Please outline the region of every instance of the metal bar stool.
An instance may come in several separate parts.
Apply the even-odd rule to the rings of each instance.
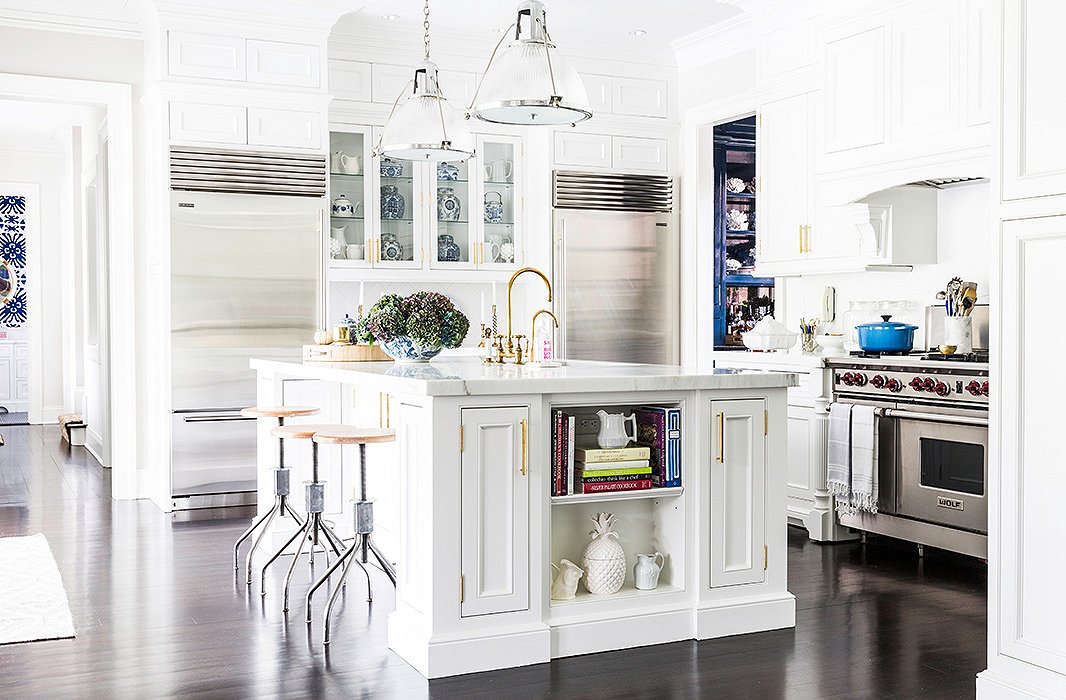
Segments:
[[[369,574],[364,565],[367,561],[367,551],[371,551],[395,587],[396,577],[394,568],[372,540],[373,526],[373,502],[367,499],[366,474],[366,444],[390,442],[395,440],[395,431],[390,429],[365,429],[343,426],[334,429],[317,431],[313,438],[314,443],[347,445],[358,444],[360,453],[360,499],[353,502],[353,514],[356,534],[354,542],[324,573],[308,590],[305,601],[306,621],[311,623],[311,604],[313,594],[339,567],[343,567],[340,583],[333,591],[326,607],[324,625],[324,644],[330,644],[330,615],[354,561],[367,575],[368,602],[373,601]]]
[[[239,569],[239,548],[243,542],[251,536],[256,529],[262,526],[262,530],[254,540],[252,546],[247,555],[246,566],[246,584],[251,585],[251,569],[253,556],[267,532],[272,521],[278,515],[283,517],[288,512],[302,528],[304,519],[287,503],[290,492],[290,471],[285,465],[284,438],[278,437],[278,462],[274,472],[275,502],[271,509],[258,518],[236,541],[233,548],[235,571]],[[242,416],[261,418],[276,418],[279,427],[283,427],[286,418],[319,414],[319,408],[303,406],[277,406],[275,407],[251,407],[240,410]]]
[[[305,504],[307,512],[307,518],[303,525],[265,564],[261,577],[261,595],[266,596],[266,570],[275,561],[299,538],[299,543],[285,578],[283,593],[283,611],[288,611],[288,596],[292,575],[306,543],[310,542],[309,558],[312,571],[314,567],[314,554],[316,546],[327,552],[327,564],[329,563],[327,545],[339,558],[345,548],[340,538],[322,519],[325,482],[319,481],[318,443],[312,440],[317,431],[330,430],[345,426],[331,424],[308,424],[283,426],[272,429],[271,434],[278,438],[311,440],[312,452],[312,477],[310,481],[305,481]]]

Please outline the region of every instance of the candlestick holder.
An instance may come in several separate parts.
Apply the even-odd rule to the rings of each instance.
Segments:
[[[489,337],[493,337],[497,335],[498,331],[498,325],[497,308],[496,304],[492,304],[491,309],[491,332]]]

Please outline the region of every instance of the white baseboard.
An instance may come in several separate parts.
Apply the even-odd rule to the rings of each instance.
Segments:
[[[746,600],[726,599],[719,603],[703,604],[696,610],[696,638],[700,640],[779,629],[796,627],[796,602],[793,594],[785,593],[754,597]]]
[[[687,640],[694,638],[693,619],[691,603],[677,609],[635,613],[625,617],[558,623],[553,623],[551,629],[551,657],[556,658]]]
[[[976,695],[979,700],[1055,700],[1066,697],[1066,678],[1043,670],[1043,675],[1054,675],[1058,682],[1051,681],[1052,687],[1037,687],[1024,680],[1020,680],[1003,673],[987,669],[977,674],[976,685]]]
[[[40,422],[42,424],[54,424],[58,423],[59,416],[67,412],[63,406],[51,406],[49,407],[43,407],[41,411]]]

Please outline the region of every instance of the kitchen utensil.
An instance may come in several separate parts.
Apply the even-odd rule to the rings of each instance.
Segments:
[[[502,194],[499,192],[491,191],[484,194],[484,221],[487,223],[502,223],[504,215],[504,207]]]
[[[600,423],[597,442],[601,449],[618,448],[623,448],[636,439],[637,429],[635,413],[625,417],[623,413],[610,414],[602,409],[596,412]],[[629,434],[625,429],[627,424],[632,425],[633,433]]]
[[[341,194],[331,202],[331,215],[339,217],[354,217],[354,207],[351,201],[343,194]]]
[[[801,348],[803,353],[808,354],[814,353],[816,349],[815,336],[816,330],[818,326],[818,319],[812,319],[810,320],[800,319],[801,341]]]
[[[967,315],[959,315],[955,316],[949,316],[944,319],[944,344],[957,346],[957,352],[964,353],[969,353],[973,351],[972,336],[972,318]]]
[[[913,347],[914,332],[918,327],[914,325],[891,321],[891,315],[882,315],[882,322],[860,324],[856,327],[858,332],[860,348],[866,352],[892,352],[905,353],[910,351]]]
[[[949,345],[943,344],[938,347],[940,353],[944,355],[951,355],[956,353],[957,349],[957,345]]]

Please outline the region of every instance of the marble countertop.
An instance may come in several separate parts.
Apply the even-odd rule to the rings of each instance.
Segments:
[[[287,362],[253,359],[250,366],[258,371],[365,386],[372,389],[427,396],[499,395],[518,394],[553,394],[608,391],[615,392],[766,388],[782,388],[796,385],[796,376],[786,373],[746,372],[741,370],[721,369],[708,373],[675,366],[579,361],[570,361],[558,368],[539,368],[533,365],[486,365],[477,357],[448,357],[421,364],[404,364],[389,362]]]
[[[820,369],[825,367],[828,359],[839,357],[847,357],[846,351],[841,350],[828,353],[804,354],[798,351],[770,352],[754,352],[745,350],[729,351],[718,350],[713,352],[713,359],[716,366],[784,370],[792,368],[801,369]]]

